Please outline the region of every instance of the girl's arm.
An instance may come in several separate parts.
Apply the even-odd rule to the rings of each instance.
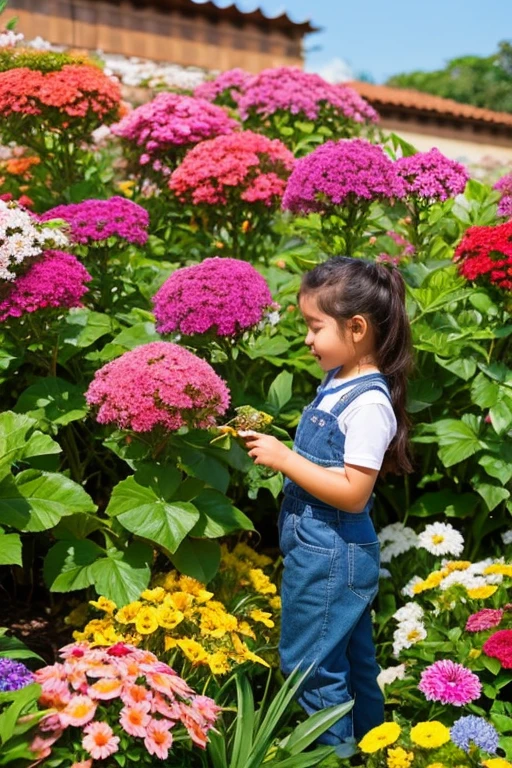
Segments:
[[[261,464],[281,472],[307,492],[321,501],[338,509],[355,513],[361,512],[369,500],[378,475],[378,470],[346,464],[343,470],[334,471],[320,466],[294,452],[274,437],[251,431],[237,433],[245,439],[249,454],[254,460],[254,464]]]

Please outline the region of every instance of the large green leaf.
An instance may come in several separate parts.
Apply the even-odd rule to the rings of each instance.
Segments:
[[[512,462],[509,460],[503,460],[503,459],[493,455],[485,454],[480,458],[478,463],[484,468],[487,474],[501,481],[503,485],[507,484],[512,477]]]
[[[111,599],[120,607],[137,599],[148,586],[151,575],[152,549],[141,542],[134,541],[125,551],[112,549],[108,551],[107,557],[97,560],[92,567],[94,582],[97,593]]]
[[[490,512],[503,501],[510,497],[510,492],[506,489],[500,486],[487,483],[475,483],[475,489],[484,500]]]
[[[187,473],[204,481],[218,490],[223,493],[227,490],[229,483],[229,473],[225,466],[206,449],[183,445],[179,447],[180,457],[180,464]]]
[[[252,359],[256,359],[262,357],[278,357],[285,353],[289,349],[290,345],[288,341],[282,336],[275,336],[269,338],[265,336],[259,336],[246,350],[247,355]]]
[[[63,344],[59,351],[59,360],[65,362],[81,349],[88,347],[103,336],[113,333],[119,327],[117,321],[109,315],[92,311],[86,308],[78,308],[70,310],[65,319],[65,324],[62,329],[62,338]]]
[[[498,434],[501,435],[509,430],[512,426],[512,398],[507,397],[499,401],[491,408],[489,413],[492,425]]]
[[[44,563],[44,578],[51,591],[58,592],[67,592],[85,588],[94,583],[94,574],[91,565],[104,555],[105,551],[91,540],[69,540],[67,541],[60,541],[53,546],[46,555]]]
[[[8,534],[0,533],[0,565],[10,565],[12,564],[22,566],[22,546],[20,536],[14,533]]]
[[[486,447],[484,442],[480,441],[474,429],[466,422],[453,419],[446,419],[433,423],[438,437],[439,447],[439,456],[444,465],[448,467],[458,463],[470,457],[482,448]]]
[[[470,358],[460,358],[446,359],[436,354],[435,358],[436,362],[442,367],[466,381],[467,381],[473,377],[476,371],[476,362]]]
[[[435,492],[428,492],[419,497],[411,506],[409,512],[412,516],[421,517],[425,517],[443,514],[447,516],[464,518],[472,515],[479,501],[478,497],[474,494],[470,493],[464,493],[458,494],[446,489]]]
[[[82,389],[76,385],[56,377],[45,377],[38,380],[21,394],[15,406],[15,411],[28,414],[39,421],[44,421],[64,425],[72,421],[83,418],[87,412],[87,407]]]
[[[174,553],[181,542],[198,521],[200,516],[196,507],[189,502],[169,501],[157,492],[161,489],[161,485],[157,484],[152,487],[139,484],[136,479],[138,474],[122,481],[114,488],[107,510],[108,514],[116,518],[127,530],[153,542],[169,552]]]
[[[202,583],[207,584],[216,574],[219,566],[221,553],[219,544],[216,541],[208,539],[194,539],[187,537],[181,544],[177,551],[173,554],[171,559],[175,567],[181,572],[196,579]]]
[[[31,705],[35,703],[41,694],[41,686],[35,683],[23,687],[16,691],[9,692],[10,705],[2,713],[0,720],[0,744],[5,744],[12,736],[14,732],[17,720]]]
[[[36,532],[46,530],[56,525],[62,517],[78,512],[91,512],[96,510],[96,505],[82,487],[61,473],[50,473],[31,469],[19,473],[15,478],[7,477],[0,483],[0,521],[29,532]]]
[[[292,390],[293,374],[287,371],[281,371],[271,384],[268,393],[267,401],[275,413],[280,411],[292,397]]]
[[[494,381],[490,379],[482,373],[479,373],[472,382],[471,389],[471,396],[473,403],[474,403],[482,408],[488,408],[495,405],[499,396],[499,385]]]
[[[191,535],[210,538],[215,538],[226,535],[236,530],[254,530],[254,526],[249,518],[232,504],[222,493],[212,489],[205,489],[194,500],[194,504],[202,515],[191,531]]]
[[[44,660],[37,654],[28,648],[24,643],[14,636],[6,635],[7,629],[0,626],[0,657],[3,657],[17,659],[35,659],[44,663]]]
[[[422,379],[409,382],[408,391],[408,395],[407,410],[411,413],[416,413],[428,407],[438,400],[442,396],[443,390],[439,384],[429,379]]]
[[[49,436],[37,431],[33,431],[36,421],[27,415],[17,414],[11,411],[0,412],[0,478],[6,475],[14,462],[36,456],[61,452],[60,446]]]

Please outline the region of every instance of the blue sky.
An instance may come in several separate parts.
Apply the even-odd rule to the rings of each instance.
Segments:
[[[306,58],[307,69],[342,73],[347,64],[356,75],[366,71],[377,82],[383,82],[388,76],[403,71],[436,69],[442,67],[447,59],[466,54],[488,55],[496,50],[498,42],[507,37],[512,40],[512,0],[375,0],[237,0],[240,10],[252,10],[258,6],[269,15],[275,15],[285,10],[297,22],[309,17],[315,24],[324,28],[323,32],[306,37],[306,48],[311,49]],[[218,0],[218,5],[229,5],[233,0]],[[312,50],[319,45],[322,50]]]

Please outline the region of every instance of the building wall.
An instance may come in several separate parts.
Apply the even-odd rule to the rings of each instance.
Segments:
[[[212,70],[224,70],[239,66],[251,72],[257,72],[264,68],[284,65],[303,66],[300,34],[293,38],[271,27],[267,30],[250,23],[237,26],[224,20],[214,23],[199,15],[193,18],[183,16],[175,12],[163,13],[150,8],[139,9],[127,2],[117,6],[104,2],[90,2],[84,0],[17,0],[10,0],[9,9],[14,10],[19,20],[18,27],[28,40],[40,35],[54,44],[140,57],[160,61],[170,61],[183,66],[194,66]]]

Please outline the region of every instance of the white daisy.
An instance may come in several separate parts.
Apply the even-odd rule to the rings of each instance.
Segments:
[[[406,664],[400,664],[393,666],[381,670],[377,678],[377,682],[382,691],[384,690],[384,686],[391,684],[396,680],[404,679],[406,674]]]
[[[445,523],[436,522],[426,526],[425,530],[418,536],[418,545],[426,550],[431,554],[438,556],[447,555],[459,556],[462,552],[464,547],[464,540],[461,534],[449,524]]]
[[[400,623],[410,621],[418,621],[424,616],[424,609],[417,603],[413,601],[407,603],[399,609],[393,614],[393,618]]]
[[[402,622],[395,631],[393,635],[393,654],[396,658],[401,650],[409,648],[427,637],[427,632],[423,623],[419,621],[411,620],[412,621]]]
[[[424,581],[424,579],[417,575],[414,575],[409,581],[406,585],[402,588],[401,593],[403,595],[411,598],[415,596],[415,593],[413,591],[414,586],[419,583]]]
[[[413,529],[406,526],[402,523],[394,523],[385,527],[379,532],[378,537],[381,545],[386,545],[381,548],[381,562],[390,562],[392,558],[402,554],[417,546],[418,538]]]

